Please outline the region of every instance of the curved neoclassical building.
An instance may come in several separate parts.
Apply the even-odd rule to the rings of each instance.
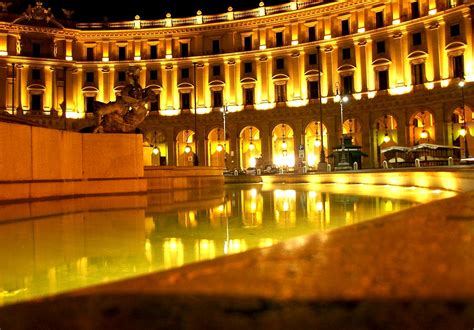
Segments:
[[[363,158],[363,167],[381,167],[380,149],[393,145],[408,146],[424,143],[460,146],[464,154],[474,155],[474,125],[471,120],[474,101],[473,22],[474,2],[469,0],[328,1],[306,0],[268,7],[262,2],[258,8],[212,15],[197,13],[195,17],[142,20],[138,17],[126,22],[78,23],[56,17],[39,2],[17,15],[3,11],[0,18],[0,109],[56,128],[77,130],[92,123],[92,101],[113,102],[126,83],[126,72],[129,67],[140,67],[141,86],[151,86],[158,95],[158,100],[148,105],[149,115],[141,127],[152,146],[158,147],[159,154],[152,156],[151,148],[145,148],[146,163],[184,166],[193,164],[193,153],[197,153],[199,165],[222,166],[226,160],[228,168],[243,168],[268,164],[293,167],[304,164],[317,168],[323,147],[325,158],[340,144],[343,133],[368,156]],[[348,96],[348,102],[342,104],[340,96]]]

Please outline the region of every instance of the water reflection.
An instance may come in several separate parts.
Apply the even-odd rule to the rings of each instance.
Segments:
[[[250,185],[228,187],[224,190],[162,193],[148,196],[93,198],[0,206],[0,304],[8,303],[95,284],[181,266],[188,263],[215,258],[222,255],[242,252],[252,248],[269,246],[292,237],[353,224],[409,207],[418,203],[454,195],[444,191],[432,193],[428,190],[386,187],[369,188],[374,189],[372,197],[367,195],[368,187],[355,185],[341,194],[341,185],[284,185],[276,186]]]

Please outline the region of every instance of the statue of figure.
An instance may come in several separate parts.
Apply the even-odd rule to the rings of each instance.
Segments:
[[[99,102],[95,102],[95,111],[96,125],[92,131],[95,132],[118,133],[128,133],[135,132],[139,124],[146,118],[148,111],[145,105],[149,102],[156,100],[156,94],[149,88],[143,89],[139,83],[139,68],[127,71],[129,83],[122,91],[120,97],[114,102],[110,102],[106,104]]]

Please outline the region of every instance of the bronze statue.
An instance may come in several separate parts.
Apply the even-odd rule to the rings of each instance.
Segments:
[[[139,85],[139,68],[135,68],[127,72],[129,83],[122,91],[117,101],[105,104],[101,102],[94,102],[95,112],[96,124],[93,128],[92,132],[119,133],[131,133],[136,131],[138,125],[146,118],[148,111],[145,104],[156,100],[156,95],[149,87],[144,89]]]

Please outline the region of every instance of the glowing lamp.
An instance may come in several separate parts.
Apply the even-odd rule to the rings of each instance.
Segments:
[[[286,150],[287,149],[287,145],[286,141],[283,141],[282,144],[282,149]]]
[[[223,148],[224,147],[220,144],[218,144],[216,148],[217,152],[222,152]]]
[[[187,144],[185,148],[184,149],[185,154],[186,153],[190,153],[191,151],[191,147],[188,145]]]
[[[342,98],[342,102],[348,102],[349,98],[347,96],[343,96]]]
[[[154,147],[152,152],[153,152],[154,155],[158,155],[159,153],[159,149],[156,147]]]
[[[383,141],[384,143],[388,143],[390,141],[390,137],[387,132],[386,134],[385,132],[384,138],[383,136]]]
[[[425,139],[428,137],[428,133],[427,131],[423,129],[421,133],[420,134],[420,138]]]
[[[465,81],[464,80],[460,80],[458,84],[460,86],[458,87],[462,87],[461,88],[465,86]]]
[[[255,146],[251,141],[248,147],[250,151],[251,149],[251,151],[255,149]]]
[[[460,131],[460,134],[463,138],[466,134],[467,133],[465,128],[463,126]]]
[[[317,138],[314,142],[314,146],[319,148],[321,145],[321,141],[318,139]]]

